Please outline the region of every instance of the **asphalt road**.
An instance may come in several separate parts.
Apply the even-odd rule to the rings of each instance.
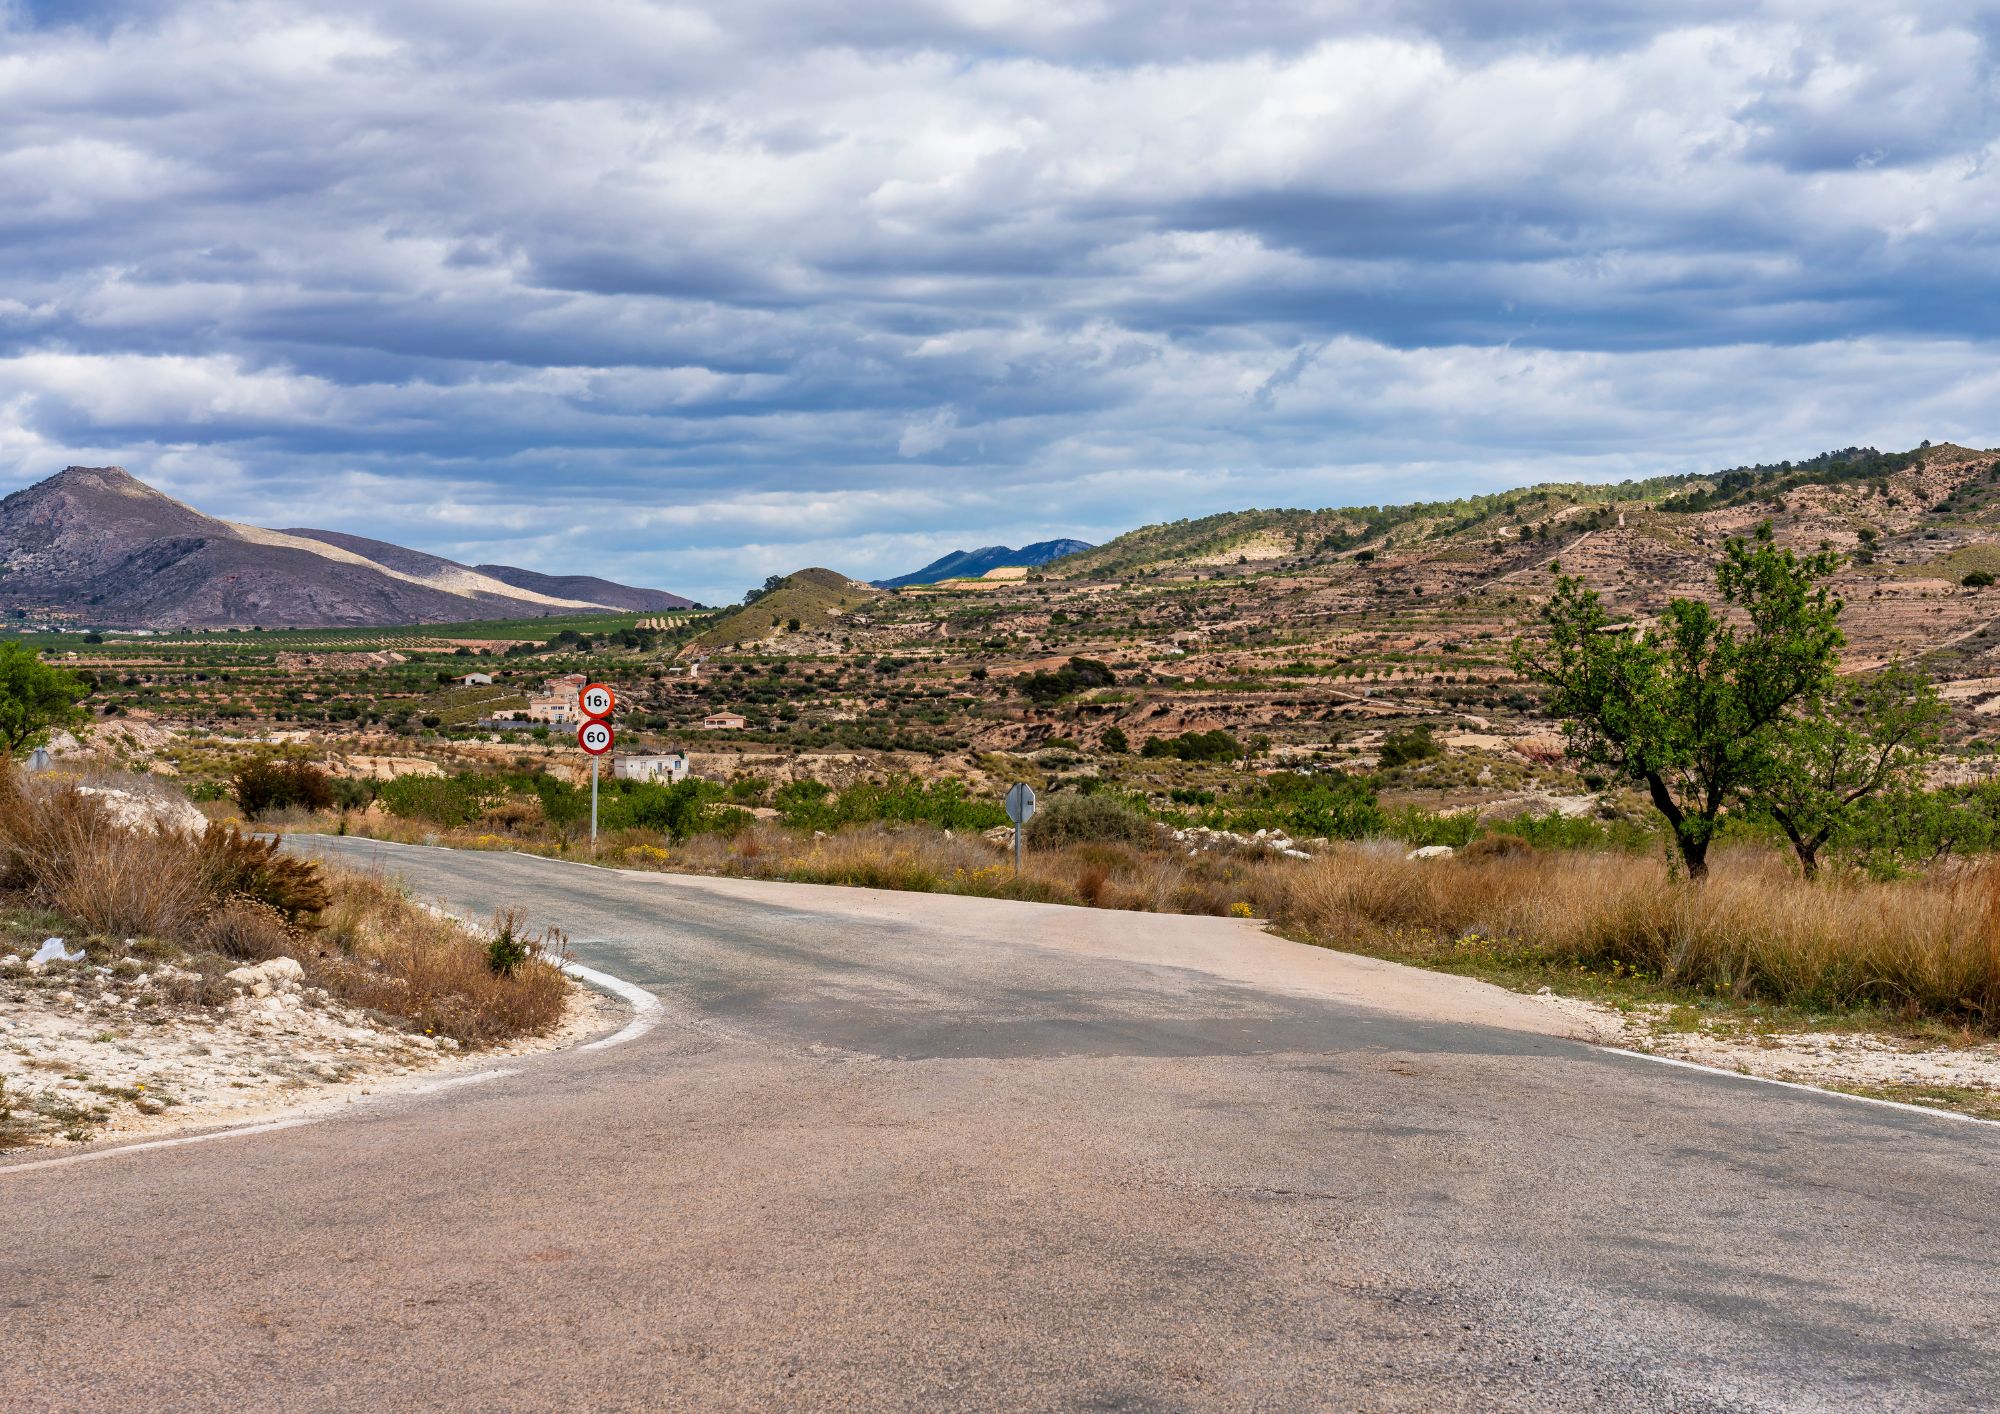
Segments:
[[[645,985],[667,1003],[662,1025],[617,1048],[544,1056],[491,1083],[388,1101],[306,1127],[0,1176],[0,1408],[169,1409],[1990,1409],[2000,1406],[2000,1130],[1657,1066],[1549,1035],[1532,1002],[1273,941],[1241,924],[904,895],[599,872],[539,860],[341,841],[323,848],[376,861],[469,915],[511,904],[568,930],[578,959]]]

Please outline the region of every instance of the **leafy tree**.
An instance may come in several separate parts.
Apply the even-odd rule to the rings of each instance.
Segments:
[[[1769,780],[1781,722],[1801,704],[1826,691],[1843,638],[1837,622],[1842,605],[1825,583],[1839,563],[1835,553],[1821,552],[1802,559],[1775,545],[1768,522],[1749,540],[1731,538],[1715,574],[1720,598],[1734,613],[1728,619],[1702,600],[1674,598],[1653,628],[1615,624],[1597,594],[1576,577],[1558,574],[1555,593],[1542,612],[1543,636],[1516,640],[1512,655],[1516,670],[1549,688],[1550,713],[1561,720],[1572,757],[1610,769],[1643,786],[1668,825],[1691,880],[1706,877],[1708,850],[1724,808],[1758,782]]]
[[[1807,878],[1817,875],[1820,850],[1847,831],[1869,798],[1884,792],[1904,792],[1919,788],[1925,764],[1934,754],[1948,710],[1932,684],[1920,673],[1895,665],[1858,682],[1836,680],[1805,700],[1778,724],[1763,775],[1743,791],[1746,806],[1775,820],[1789,840]]]
[[[15,758],[47,742],[54,729],[77,729],[88,720],[88,713],[79,705],[91,690],[91,681],[77,674],[46,663],[33,650],[18,642],[0,643],[0,744]]]
[[[1102,751],[1113,754],[1127,754],[1130,750],[1129,740],[1122,727],[1114,725],[1106,729],[1101,738]]]

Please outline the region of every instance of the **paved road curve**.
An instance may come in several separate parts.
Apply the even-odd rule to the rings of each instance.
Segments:
[[[451,853],[344,840],[318,847],[373,860],[469,914],[511,903],[569,930],[578,959],[643,983],[668,1003],[664,1024],[629,1045],[543,1058],[489,1084],[382,1103],[325,1124],[0,1177],[0,1406],[9,1409],[792,1409],[1971,1409],[2000,1407],[1999,1131],[1656,1066],[1538,1033],[1532,1004],[1265,939],[1243,925],[915,896],[605,873],[515,856]],[[1357,1005],[1357,987],[1399,1009]]]

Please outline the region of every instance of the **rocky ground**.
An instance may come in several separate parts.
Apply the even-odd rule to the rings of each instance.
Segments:
[[[360,1097],[411,1078],[488,1064],[495,1057],[563,1046],[610,1025],[612,1007],[594,992],[577,987],[564,1023],[554,1034],[467,1052],[457,1042],[399,1028],[391,1020],[343,1005],[322,990],[302,985],[300,966],[288,957],[239,967],[208,958],[164,958],[121,949],[101,963],[85,948],[20,937],[0,942],[0,1148],[81,1142],[238,1122]]]
[[[2000,1119],[2000,1043],[1948,1045],[1911,1038],[1852,1031],[1748,1030],[1735,1023],[1694,1017],[1687,1008],[1653,1005],[1621,1009],[1578,998],[1557,996],[1545,988],[1536,1000],[1578,1021],[1599,1043],[1754,1076],[1949,1109],[1986,1118]]]

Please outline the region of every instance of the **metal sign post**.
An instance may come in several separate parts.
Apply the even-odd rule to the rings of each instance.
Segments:
[[[1035,813],[1037,804],[1035,791],[1025,783],[1017,783],[1009,791],[1005,799],[1005,810],[1014,827],[1014,847],[1016,874],[1018,878],[1022,868],[1023,831],[1026,823]]]
[[[591,848],[594,856],[598,839],[600,762],[603,755],[609,752],[615,740],[615,733],[607,720],[615,705],[615,698],[609,689],[601,684],[589,684],[579,695],[579,706],[587,714],[587,720],[579,727],[577,736],[579,747],[592,757],[591,806]]]

